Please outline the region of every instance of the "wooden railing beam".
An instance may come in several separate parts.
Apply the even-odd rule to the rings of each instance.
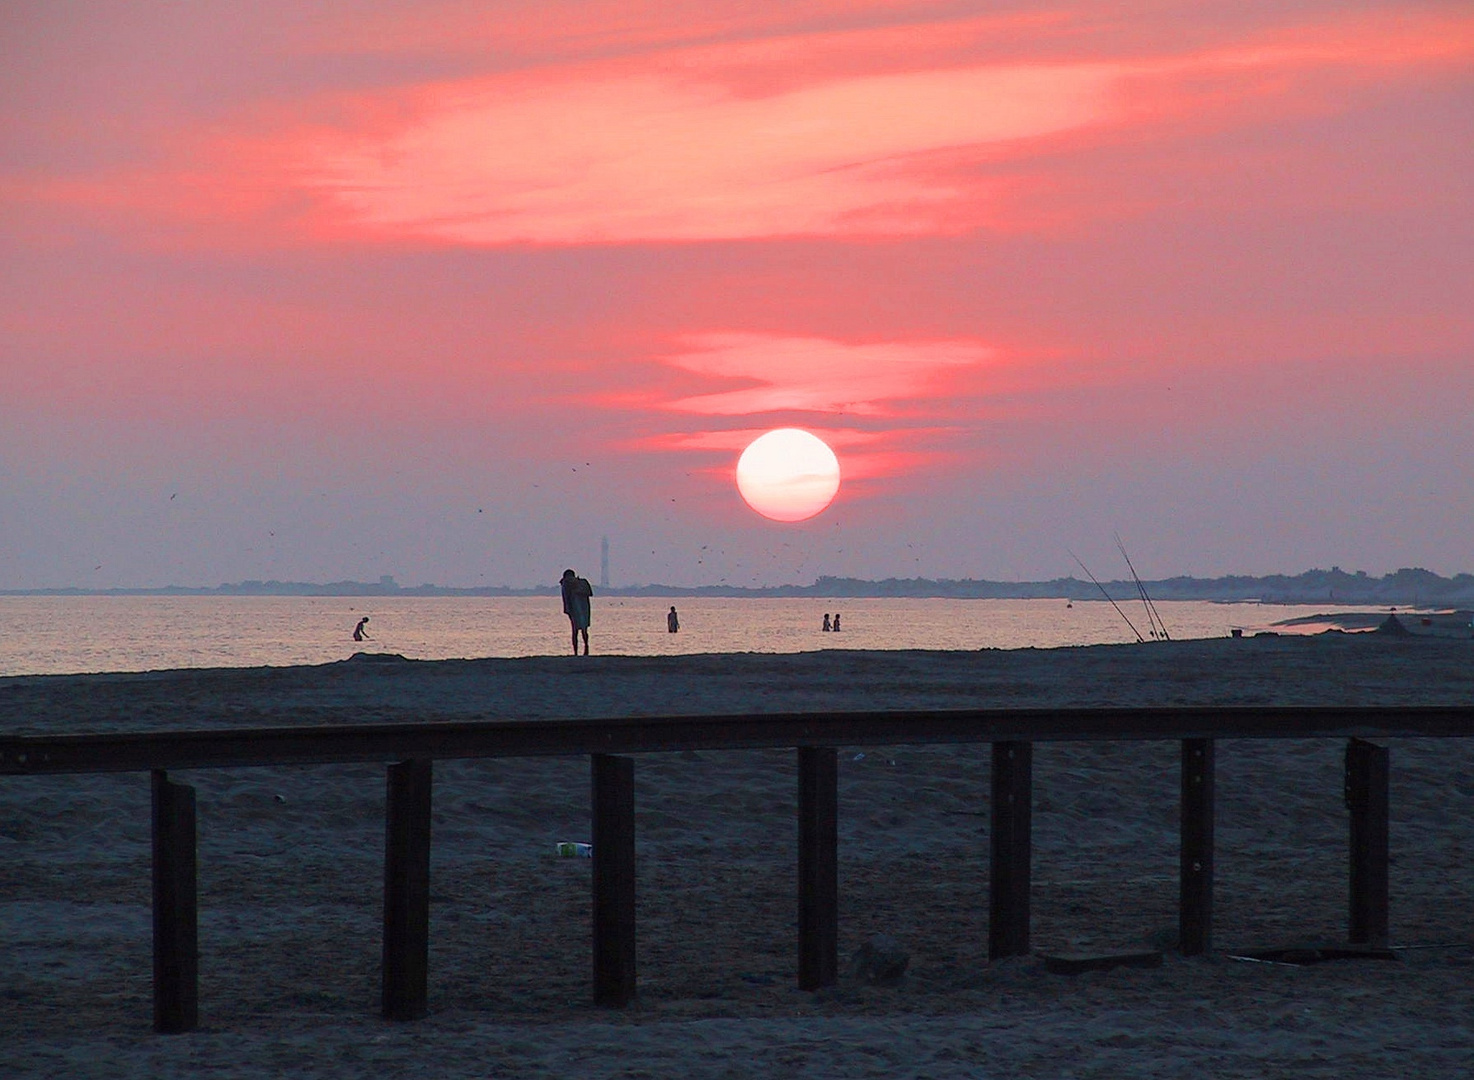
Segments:
[[[277,726],[264,728],[0,737],[0,774],[27,775],[417,759],[550,756],[820,746],[1069,741],[1118,741],[1249,738],[1474,737],[1474,706],[1355,707],[1207,707],[926,710],[607,718],[570,720],[414,722],[357,725]]]

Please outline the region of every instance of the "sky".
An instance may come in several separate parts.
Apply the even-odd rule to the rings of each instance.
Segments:
[[[526,586],[553,583],[568,565],[594,578],[606,535],[612,584],[806,584],[818,576],[1046,579],[1077,572],[1073,551],[1101,578],[1125,575],[1112,537],[1119,532],[1143,577],[1424,567],[1447,575],[1474,567],[1474,11],[1459,2],[1131,0],[1113,4],[904,0],[508,0],[0,1],[0,588],[202,586],[252,579]],[[760,433],[790,426],[816,433],[836,451],[843,480],[834,503],[805,522],[771,522],[746,506],[734,484],[737,456]]]

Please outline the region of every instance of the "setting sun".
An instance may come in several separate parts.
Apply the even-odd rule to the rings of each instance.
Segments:
[[[754,440],[743,452],[736,466],[736,481],[740,493],[749,506],[760,514],[775,521],[796,522],[812,517],[826,508],[836,495],[840,482],[839,462],[832,449],[818,437],[804,430],[787,428],[770,431]]]

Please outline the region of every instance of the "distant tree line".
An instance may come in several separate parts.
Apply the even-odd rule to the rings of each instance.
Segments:
[[[1380,577],[1333,567],[1329,570],[1313,569],[1297,575],[1198,577],[1181,576],[1143,582],[1153,600],[1241,601],[1429,606],[1450,607],[1474,605],[1474,575],[1459,574],[1449,579],[1420,568],[1401,569]],[[600,589],[601,595],[667,597],[767,597],[864,598],[887,597],[985,599],[1101,599],[1100,587],[1072,576],[1037,582],[1004,582],[975,579],[888,578],[881,581],[821,575],[812,585],[749,587],[723,585],[688,587],[657,585]],[[212,587],[171,586],[143,589],[92,589],[76,588],[0,591],[4,595],[167,595],[268,596],[557,596],[557,584],[517,589],[509,586],[453,587],[431,585],[401,586],[387,575],[376,582],[339,581],[324,584],[252,580]],[[1119,600],[1137,597],[1136,582],[1115,580],[1101,583],[1112,598]]]

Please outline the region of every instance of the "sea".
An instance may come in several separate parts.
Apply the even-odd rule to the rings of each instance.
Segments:
[[[571,651],[569,626],[558,597],[0,596],[0,676],[142,671],[187,668],[313,665],[339,662],[358,652],[387,653],[422,660],[553,655]],[[1151,633],[1142,603],[1091,601],[898,598],[668,598],[595,596],[590,639],[593,653],[644,656],[704,653],[791,653],[830,649],[883,650],[958,650],[1048,648],[1132,642]],[[1320,632],[1330,623],[1280,624],[1315,613],[1365,612],[1367,608],[1179,601],[1154,605],[1172,639],[1210,638],[1241,634]],[[665,617],[673,603],[679,612],[680,632],[669,634]],[[351,631],[365,615],[370,640],[355,643]],[[822,631],[824,616],[840,617],[840,633]]]

